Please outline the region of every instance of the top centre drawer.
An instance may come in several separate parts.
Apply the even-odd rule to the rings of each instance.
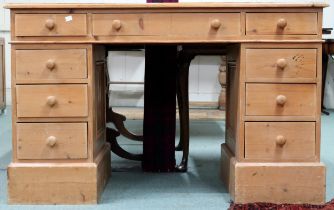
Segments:
[[[219,38],[222,36],[237,36],[241,34],[241,20],[240,13],[234,12],[236,13],[161,13],[125,14],[93,14],[93,36],[157,36],[186,37],[186,40],[192,40],[194,37],[202,39],[210,39]]]
[[[157,35],[166,34],[169,29],[170,19],[170,15],[166,14],[93,14],[93,35],[96,36],[124,35]]]

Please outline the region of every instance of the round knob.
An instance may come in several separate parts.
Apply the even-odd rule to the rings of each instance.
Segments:
[[[53,147],[56,145],[57,141],[56,137],[54,136],[49,136],[47,139],[47,145],[52,148]]]
[[[112,23],[112,28],[116,30],[120,30],[122,26],[122,24],[120,20],[113,20]]]
[[[56,65],[54,60],[52,59],[50,59],[46,62],[46,66],[49,70],[53,70],[55,68],[55,64]]]
[[[286,59],[282,58],[283,59],[278,59],[276,63],[278,68],[282,70],[284,70],[287,65],[287,63]]]
[[[287,141],[286,138],[282,135],[278,135],[276,138],[276,143],[278,146],[282,146],[285,145],[286,141]]]
[[[278,59],[276,63],[277,67],[282,70],[286,68],[285,67],[288,65],[288,61],[287,63],[286,59],[282,58],[280,59]]]
[[[278,20],[277,25],[278,28],[283,29],[287,26],[287,20],[283,18],[282,18]]]
[[[55,96],[48,96],[47,99],[47,104],[51,107],[53,107],[57,102],[57,100]]]
[[[222,23],[221,22],[219,19],[215,19],[211,21],[211,27],[216,30],[220,28]]]
[[[50,30],[54,29],[55,25],[55,23],[53,19],[47,19],[45,23],[45,27]]]
[[[287,98],[287,97],[283,95],[279,95],[276,97],[276,101],[278,105],[283,106],[284,106],[285,102],[286,104]]]

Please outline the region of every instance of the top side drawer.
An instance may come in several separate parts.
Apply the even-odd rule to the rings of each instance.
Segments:
[[[170,21],[170,14],[93,14],[93,36],[118,36],[141,35],[159,35],[168,33],[169,29]]]
[[[317,49],[289,49],[276,48],[272,49],[246,49],[246,77],[247,81],[253,80],[260,81],[273,81],[277,82],[288,81],[292,82],[303,81],[315,81],[316,77],[317,77],[316,73],[317,67],[316,68],[317,60]]]
[[[86,14],[15,14],[15,36],[83,36],[87,35],[87,21]]]
[[[87,54],[86,49],[51,49],[49,50],[44,49],[40,50],[16,50],[15,53],[16,75],[16,82],[41,82],[42,80],[46,80],[49,82],[54,82],[58,81],[62,79],[83,79],[87,78]]]
[[[246,13],[246,35],[318,35],[318,28],[317,24],[318,20],[317,13],[313,12],[308,13]]]

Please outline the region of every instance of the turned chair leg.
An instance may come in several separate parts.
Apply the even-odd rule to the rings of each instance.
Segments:
[[[181,163],[176,167],[176,171],[182,172],[186,172],[187,170],[189,151],[189,96],[188,92],[189,86],[189,68],[191,61],[195,56],[189,55],[180,55],[178,68],[177,83],[177,97],[179,110],[180,132],[180,140],[178,145],[175,150],[179,151],[182,150],[183,152]]]

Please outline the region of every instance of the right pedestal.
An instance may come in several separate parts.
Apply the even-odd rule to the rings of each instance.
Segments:
[[[320,103],[321,93],[321,43],[300,44],[294,43],[269,43],[255,44],[245,43],[229,47],[227,56],[228,62],[226,134],[226,140],[221,149],[221,177],[235,203],[251,203],[255,202],[278,203],[294,203],[322,204],[325,202],[326,186],[325,166],[320,161],[320,113],[321,107]]]

